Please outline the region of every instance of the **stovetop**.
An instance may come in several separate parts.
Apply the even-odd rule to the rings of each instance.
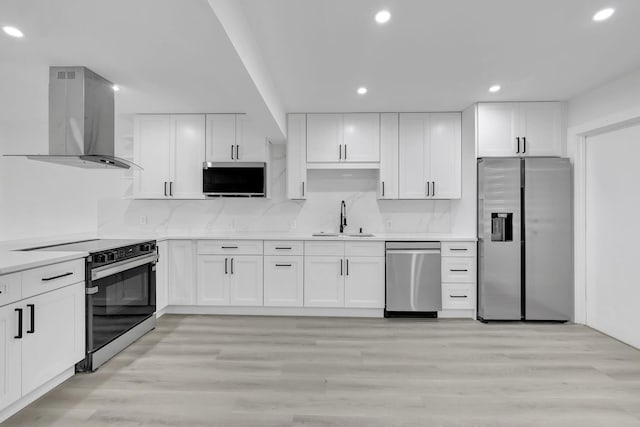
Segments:
[[[138,244],[149,242],[149,240],[129,239],[93,239],[89,240],[86,240],[61,244],[37,247],[25,249],[27,251],[37,250],[40,251],[60,251],[64,252],[69,251],[85,251],[91,253],[91,254]]]

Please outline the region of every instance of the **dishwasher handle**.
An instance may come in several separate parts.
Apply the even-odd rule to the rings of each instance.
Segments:
[[[387,254],[440,254],[442,250],[438,249],[388,249],[386,250]]]

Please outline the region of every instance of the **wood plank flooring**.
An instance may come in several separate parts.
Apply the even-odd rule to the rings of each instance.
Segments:
[[[77,375],[8,420],[6,426],[365,426],[387,426],[483,426],[591,426],[640,427],[640,351],[580,325],[502,323],[486,325],[472,320],[408,320],[164,315],[156,329],[111,360],[96,373]]]

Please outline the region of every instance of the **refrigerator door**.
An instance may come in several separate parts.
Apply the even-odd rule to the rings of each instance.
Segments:
[[[478,225],[479,247],[478,315],[482,320],[521,320],[521,160],[517,158],[486,158],[478,161]]]
[[[572,293],[573,281],[572,216],[571,167],[568,159],[556,158],[526,158],[525,163],[525,210],[524,214],[525,228],[525,319],[530,320],[550,320],[565,321],[571,318],[573,297]]]

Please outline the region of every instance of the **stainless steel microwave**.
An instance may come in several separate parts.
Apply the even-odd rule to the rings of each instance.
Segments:
[[[203,162],[203,193],[208,197],[265,197],[266,193],[266,163],[262,162]]]

